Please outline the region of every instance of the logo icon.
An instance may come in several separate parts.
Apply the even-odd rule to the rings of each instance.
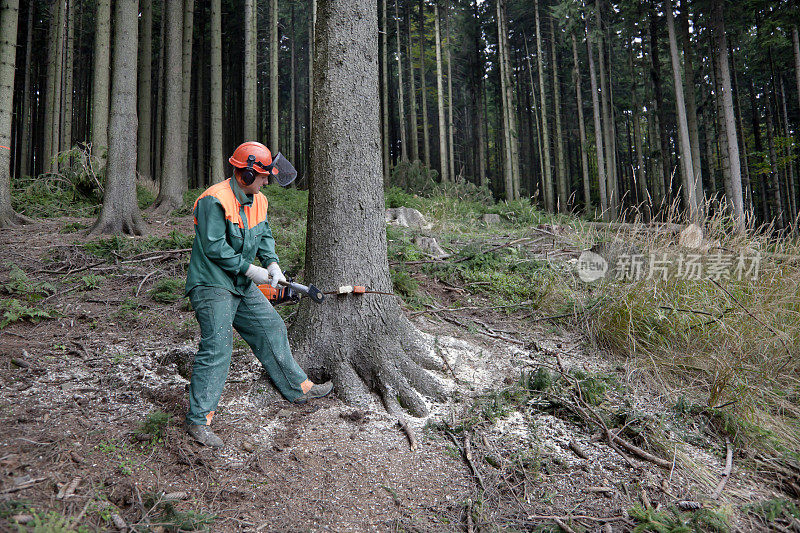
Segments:
[[[577,269],[579,278],[586,283],[590,283],[604,277],[608,270],[608,262],[600,255],[586,249],[580,256],[577,263]]]

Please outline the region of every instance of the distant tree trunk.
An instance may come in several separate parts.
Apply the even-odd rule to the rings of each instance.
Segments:
[[[442,61],[441,38],[438,4],[438,0],[434,4],[435,34],[436,44],[437,84],[438,124],[439,138],[439,147],[441,182],[451,181],[448,175],[446,124],[444,108],[443,69]]]
[[[451,49],[450,18],[449,1],[445,7],[445,20],[446,46],[445,50],[447,66],[448,120],[447,118],[448,128],[448,151],[449,173],[450,178],[455,180],[456,176],[455,172],[454,139],[453,104],[452,87]]]
[[[141,28],[139,36],[138,59],[138,84],[137,88],[138,102],[137,171],[140,176],[147,180],[152,179],[150,159],[151,155],[151,95],[152,57],[152,0],[140,0],[141,16]]]
[[[244,7],[244,83],[243,108],[244,124],[243,141],[258,140],[258,121],[257,114],[258,108],[257,93],[258,89],[257,80],[257,51],[258,47],[257,16],[256,0],[245,0]]]
[[[34,96],[31,84],[31,73],[34,68],[32,61],[33,31],[33,21],[36,3],[30,2],[28,8],[24,75],[23,92],[23,108],[22,129],[20,145],[20,156],[19,177],[31,175],[33,168],[31,158],[33,152],[32,123],[34,112]],[[10,79],[3,75],[1,79]]]
[[[153,176],[155,181],[159,182],[161,175],[161,161],[163,149],[164,98],[164,87],[165,83],[164,64],[164,48],[166,19],[162,5],[159,27],[158,56],[157,88],[155,100],[155,114],[153,140],[153,149],[152,160]]]
[[[690,142],[683,89],[683,83],[681,73],[681,66],[677,42],[672,4],[671,0],[666,0],[665,4],[669,37],[670,53],[672,65],[678,121],[683,197],[691,219],[696,220],[699,216],[696,180],[700,177],[694,175],[693,161]]]
[[[381,4],[382,8],[382,30],[380,34],[381,52],[382,59],[381,66],[382,81],[381,88],[382,120],[382,163],[384,182],[387,184],[390,176],[389,137],[389,122],[388,91],[389,87],[388,68],[388,29],[387,6],[387,0],[382,0]]]
[[[700,210],[704,212],[705,204],[705,195],[702,177],[696,97],[695,92],[695,80],[693,60],[693,51],[689,33],[689,15],[688,2],[683,1],[682,6],[682,11],[680,19],[684,66],[684,95],[690,143],[692,154],[693,173],[696,187],[696,196]]]
[[[222,70],[221,47],[221,0],[211,0],[211,13],[210,80],[210,136],[209,140],[210,152],[210,174],[212,182],[216,183],[225,179],[225,171],[223,153],[222,108]]]
[[[628,52],[629,68],[633,82],[631,89],[632,113],[634,145],[634,149],[636,153],[636,161],[633,175],[636,181],[640,207],[644,209],[643,215],[646,220],[650,220],[652,216],[650,197],[646,181],[644,157],[642,146],[642,135],[640,121],[641,106],[638,97],[638,91],[637,72],[634,67],[633,50],[633,43],[631,39],[628,44]]]
[[[568,210],[567,204],[569,192],[567,184],[567,170],[564,149],[562,124],[561,121],[561,100],[558,71],[559,67],[556,46],[556,36],[555,27],[552,15],[550,18],[551,42],[552,63],[553,77],[554,110],[555,120],[556,152],[556,157],[558,176],[558,209],[563,212]]]
[[[109,0],[97,0],[96,5],[96,24],[94,50],[94,70],[92,109],[92,154],[97,157],[104,157],[108,148],[109,104],[110,52],[111,6]]]
[[[181,173],[186,186],[188,186],[189,176],[191,169],[190,161],[188,161],[189,151],[189,129],[190,109],[192,78],[192,59],[194,12],[194,0],[184,0],[183,13],[182,58],[182,88],[181,111],[181,135],[182,153],[187,160],[183,164]]]
[[[395,0],[395,18],[396,32],[397,54],[396,58],[398,73],[398,95],[399,125],[401,141],[401,161],[408,161],[407,139],[406,132],[406,118],[404,104],[404,87],[402,67],[402,55],[401,38],[399,22],[399,10],[398,6],[399,0]]]
[[[289,161],[296,162],[296,126],[297,122],[296,111],[296,70],[295,43],[296,28],[295,25],[295,4],[291,3],[291,27],[292,31],[290,39],[290,67],[291,71],[290,86],[290,131],[288,147]]]
[[[618,187],[617,180],[615,158],[615,131],[611,108],[610,80],[607,79],[607,71],[605,57],[605,48],[603,36],[604,32],[602,21],[602,7],[601,0],[596,0],[595,9],[597,21],[598,49],[598,62],[600,85],[600,97],[603,120],[603,132],[606,174],[607,183],[606,190],[609,214],[611,219],[616,219],[619,200],[617,192]]]
[[[489,187],[489,182],[486,163],[486,120],[484,110],[485,89],[484,88],[484,77],[485,63],[483,53],[484,48],[482,35],[480,29],[480,18],[477,11],[478,7],[477,0],[473,0],[472,7],[474,21],[477,27],[474,36],[474,51],[477,63],[477,67],[473,75],[473,79],[474,91],[477,96],[475,103],[476,113],[477,118],[476,122],[478,150],[477,151],[477,171],[481,187]]]
[[[774,221],[777,229],[781,229],[786,226],[784,225],[783,206],[780,181],[777,163],[777,156],[774,137],[775,133],[771,100],[768,95],[765,108],[766,110],[766,119],[768,150],[768,156],[770,167],[770,179],[773,193]]]
[[[406,36],[406,44],[409,78],[409,98],[411,125],[410,152],[410,157],[413,162],[419,160],[419,139],[417,117],[415,73],[413,62],[412,42],[411,35],[412,32],[410,10],[411,3],[410,0],[406,2],[405,21],[408,30]]]
[[[606,187],[605,164],[603,141],[603,131],[601,121],[601,114],[598,93],[597,81],[595,72],[592,45],[589,29],[587,24],[586,32],[586,36],[591,87],[593,110],[597,165],[600,200],[600,206],[603,219],[607,221],[611,219],[608,207],[608,203]]]
[[[532,102],[531,115],[530,119],[535,124],[535,137],[537,153],[539,165],[539,179],[542,190],[545,186],[543,182],[545,173],[544,168],[544,162],[542,144],[542,137],[539,122],[539,114],[540,108],[537,101],[536,90],[532,66],[530,60],[531,56],[528,45],[527,37],[523,32],[523,37],[525,41],[525,48],[527,67],[529,75],[529,83],[531,87],[530,91]],[[544,197],[544,189],[541,195]]]
[[[73,89],[74,73],[73,67],[74,51],[74,14],[75,8],[73,0],[68,0],[66,4],[66,28],[65,32],[66,42],[64,49],[63,83],[62,116],[61,138],[60,145],[65,150],[69,150],[72,146]]]
[[[735,219],[738,230],[744,230],[744,214],[742,190],[740,162],[730,76],[727,51],[728,49],[723,16],[724,0],[714,0],[712,20],[713,18],[714,36],[716,48],[716,59],[718,63],[719,81],[722,99],[722,109],[724,113],[725,133],[727,142],[728,156],[730,163],[730,195],[728,201]]]
[[[543,189],[546,209],[551,212],[555,211],[555,195],[552,172],[550,150],[549,131],[547,117],[547,102],[545,90],[545,85],[543,61],[543,51],[539,15],[539,0],[534,0],[534,7],[537,41],[537,63],[539,78],[540,102],[541,121],[542,125],[541,129],[543,138],[542,142],[543,152],[544,180]]]
[[[200,188],[207,188],[210,184],[208,165],[206,159],[206,139],[208,124],[206,120],[205,105],[206,107],[206,90],[205,86],[206,72],[205,67],[208,58],[204,32],[200,32],[199,49],[198,54],[196,82],[197,92],[195,103],[196,118],[195,122],[197,130],[196,147],[197,152],[196,161],[196,168],[197,186]]]
[[[377,10],[372,0],[320,0],[315,75],[317,94],[315,102],[308,232],[305,278],[325,288],[348,284],[348,272],[358,271],[361,282],[378,291],[391,291],[383,212],[384,204],[379,149],[378,42]],[[429,411],[418,393],[438,398],[442,397],[442,389],[419,365],[428,366],[434,362],[421,348],[419,334],[404,316],[394,297],[371,294],[372,299],[334,299],[322,306],[301,304],[291,337],[294,341],[294,354],[314,380],[332,378],[337,393],[345,402],[365,406],[374,390],[382,397],[388,411],[402,417],[402,406],[418,417]],[[343,249],[358,249],[359,253],[334,253]],[[342,124],[348,124],[349,135],[341,135]],[[353,210],[341,210],[340,205],[353,205]],[[316,324],[328,324],[323,332]],[[331,167],[340,171],[332,174]]]
[[[115,0],[115,28],[113,78],[109,139],[107,178],[102,210],[99,217],[90,230],[91,234],[110,233],[122,233],[140,235],[146,230],[138,209],[136,194],[137,121],[136,98],[137,82],[138,10],[137,0]],[[177,9],[169,12],[176,17],[170,20],[180,20],[180,4]],[[174,100],[175,109],[179,110],[179,96]],[[180,59],[173,64],[180,73]],[[179,49],[181,40],[178,36],[175,40]],[[176,88],[178,96],[181,87],[179,82]]]
[[[666,113],[662,91],[661,69],[659,56],[658,31],[659,23],[654,5],[650,12],[649,19],[650,39],[651,79],[653,87],[654,109],[657,122],[658,142],[654,151],[656,168],[661,171],[660,175],[654,175],[652,181],[656,194],[657,203],[663,208],[668,201],[668,192],[665,185],[671,182],[671,170],[668,164],[669,145],[666,130]]]
[[[512,138],[510,122],[510,108],[511,104],[508,99],[507,83],[508,83],[506,54],[505,28],[503,23],[505,19],[503,0],[497,0],[496,5],[497,31],[498,37],[498,57],[497,62],[499,66],[500,84],[500,98],[502,118],[503,142],[503,155],[502,160],[503,164],[504,192],[506,201],[514,200],[514,179],[512,163]]]
[[[587,214],[591,209],[591,192],[588,163],[588,157],[586,147],[586,135],[583,111],[581,80],[577,42],[577,38],[574,32],[571,35],[574,67],[573,72],[573,81],[576,91],[576,105],[578,115],[581,165],[585,207]]]
[[[800,107],[800,38],[798,34],[798,27],[796,24],[792,29],[793,49],[796,83],[797,87],[798,107]]]
[[[11,169],[10,165],[11,155],[11,129],[13,110],[13,94],[16,58],[17,31],[19,11],[19,0],[5,0],[0,8],[0,34],[8,37],[0,40],[0,80],[4,80],[0,85],[0,228],[11,226],[21,223],[30,222],[27,218],[21,216],[13,211],[11,201]]]
[[[423,124],[423,155],[425,166],[430,168],[431,164],[430,151],[429,126],[428,115],[426,73],[424,49],[425,40],[424,25],[424,0],[419,0],[419,35],[420,67],[421,100]]]
[[[728,47],[728,51],[730,58],[732,74],[732,91],[737,127],[737,137],[741,152],[741,163],[743,186],[743,203],[745,213],[753,208],[752,190],[750,178],[749,167],[748,150],[744,130],[739,94],[737,72],[731,46],[729,42]]]
[[[185,153],[183,153],[182,132],[182,32],[182,0],[165,0],[165,12],[167,22],[164,47],[165,59],[164,145],[161,168],[160,189],[155,204],[156,214],[168,214],[183,204],[183,193],[187,187],[185,171]]]
[[[784,158],[786,170],[786,180],[787,184],[786,188],[788,200],[789,219],[793,224],[798,214],[796,202],[796,195],[795,178],[793,164],[794,157],[792,151],[792,143],[787,143],[783,145],[783,152],[782,157]],[[780,77],[780,90],[783,116],[784,136],[788,139],[792,138],[789,129],[789,117],[787,107],[785,86],[782,77]]]
[[[278,83],[279,71],[279,40],[278,36],[279,28],[279,24],[278,0],[270,0],[270,95],[270,118],[271,122],[270,135],[268,146],[273,154],[277,153],[281,144],[279,138],[279,87]]]

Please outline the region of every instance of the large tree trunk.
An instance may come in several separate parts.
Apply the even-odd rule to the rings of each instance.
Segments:
[[[451,180],[448,175],[446,122],[444,108],[443,69],[442,60],[441,37],[438,3],[438,0],[434,4],[435,38],[436,63],[437,69],[436,73],[437,91],[438,124],[439,142],[439,156],[441,180],[443,183]]]
[[[382,59],[381,64],[381,107],[382,111],[381,115],[382,131],[381,139],[382,143],[382,163],[384,182],[387,183],[390,177],[389,136],[389,122],[388,91],[389,87],[388,68],[388,29],[387,6],[387,0],[382,0],[381,4],[382,10],[382,31],[380,32],[381,54]]]
[[[587,214],[591,209],[591,192],[588,163],[588,156],[586,148],[586,135],[583,111],[581,80],[578,53],[577,38],[574,32],[571,35],[574,67],[573,72],[573,81],[576,91],[576,102],[579,126],[579,134],[582,178],[584,194],[584,201],[585,207]]]
[[[431,167],[429,128],[427,97],[426,71],[424,49],[425,40],[424,25],[424,0],[419,0],[419,35],[420,67],[421,101],[423,125],[423,159],[426,167]]]
[[[136,191],[137,124],[136,95],[137,85],[138,7],[137,0],[115,0],[115,26],[113,80],[111,100],[107,178],[102,210],[90,233],[122,233],[140,235],[145,229],[137,204]],[[181,20],[179,5],[172,20]],[[173,102],[179,111],[179,97]],[[176,72],[180,73],[180,63],[178,59]],[[179,95],[180,87],[178,82],[177,89]],[[180,41],[178,36],[178,50]]]
[[[27,220],[14,212],[11,203],[11,189],[10,185],[11,173],[10,165],[11,155],[11,131],[16,54],[17,30],[19,11],[19,0],[5,0],[0,9],[0,34],[8,37],[0,40],[0,227],[5,227],[19,223],[27,222]]]
[[[94,76],[92,94],[92,154],[97,157],[101,157],[106,153],[109,146],[108,139],[109,115],[110,45],[111,15],[111,9],[110,0],[98,0],[96,4],[96,24],[94,50]]]
[[[153,145],[152,164],[154,180],[159,183],[161,173],[161,169],[163,146],[164,101],[164,82],[165,78],[164,71],[164,61],[165,57],[164,50],[166,19],[162,3],[161,16],[159,26],[158,57],[157,88],[155,100],[155,117],[154,122]]]
[[[719,80],[718,80],[722,98],[722,110],[724,114],[725,132],[727,139],[728,156],[730,165],[730,195],[728,202],[736,221],[737,228],[743,231],[745,221],[743,203],[740,162],[732,93],[727,51],[728,49],[723,16],[724,0],[715,0],[713,10],[714,39],[716,44],[716,56],[718,64]]]
[[[410,0],[406,2],[405,21],[407,27],[406,44],[409,78],[409,104],[410,108],[409,112],[411,120],[410,129],[410,157],[412,161],[419,160],[419,139],[417,117],[416,92],[415,76],[414,71],[411,32],[412,34],[411,18],[410,14],[411,4]]]
[[[541,35],[541,27],[539,17],[539,1],[534,0],[534,8],[537,40],[537,63],[539,79],[541,123],[543,155],[544,177],[543,189],[546,209],[551,212],[555,211],[555,195],[552,172],[550,150],[549,130],[547,118],[547,101],[546,97],[543,61],[543,51]]]
[[[183,192],[187,189],[185,155],[182,140],[182,40],[182,23],[183,19],[182,0],[165,0],[166,21],[169,21],[166,27],[164,48],[165,58],[164,145],[163,151],[159,194],[154,205],[157,214],[168,214],[183,204]]]
[[[151,155],[150,147],[151,143],[151,112],[152,40],[152,0],[140,0],[141,16],[141,27],[139,37],[138,60],[138,85],[137,90],[138,98],[137,171],[140,176],[147,180],[152,179],[150,159]]]
[[[211,0],[211,18],[210,89],[210,136],[209,140],[210,152],[210,173],[212,182],[217,183],[225,178],[223,151],[222,113],[222,71],[221,48],[221,0]]]
[[[597,81],[595,72],[591,36],[587,25],[587,33],[586,37],[592,98],[596,152],[601,213],[604,220],[610,220],[606,187],[605,164],[603,140],[603,131],[601,121],[601,114],[598,93]]]
[[[278,0],[270,0],[270,110],[270,137],[268,142],[268,146],[273,154],[278,153],[280,144],[278,125],[279,125],[279,92],[278,85],[279,69],[278,60],[279,42],[278,33],[279,29],[278,10]]]
[[[320,0],[315,59],[315,123],[312,135],[311,180],[308,214],[308,233],[305,271],[308,280],[325,290],[356,283],[377,291],[391,292],[384,215],[384,203],[379,150],[379,121],[377,15],[374,3],[368,0]],[[395,297],[376,294],[327,299],[322,305],[302,303],[292,333],[296,356],[312,379],[331,378],[340,397],[350,404],[367,405],[372,392],[379,392],[390,412],[401,413],[400,404],[416,415],[424,415],[428,410],[417,391],[429,396],[442,397],[441,387],[417,363],[436,364],[422,345],[419,334],[403,315]],[[349,134],[342,136],[341,124],[348,124]]]
[[[680,145],[680,150],[682,185],[684,201],[691,219],[695,220],[699,216],[696,181],[700,176],[695,176],[686,113],[681,72],[681,66],[678,49],[672,4],[671,0],[666,0],[667,23],[669,36],[670,55],[672,65],[678,123],[678,129]]]
[[[407,161],[408,157],[406,128],[406,120],[404,104],[404,90],[401,47],[402,42],[400,33],[398,0],[395,0],[395,17],[396,35],[397,53],[396,57],[398,76],[398,125],[400,130],[401,148],[401,161]],[[441,100],[441,92],[440,94],[440,102]]]
[[[559,67],[556,48],[556,35],[553,17],[550,17],[551,44],[553,79],[554,110],[555,120],[556,150],[556,157],[558,177],[558,209],[562,212],[568,210],[567,204],[569,192],[567,184],[567,170],[564,149],[563,134],[561,118],[561,100],[558,71]]]
[[[291,72],[290,81],[290,118],[289,122],[290,130],[288,148],[289,161],[296,162],[296,127],[297,123],[296,108],[296,70],[295,37],[297,33],[295,23],[295,3],[291,5],[291,26],[290,49],[290,68]],[[296,186],[295,181],[291,184]]]
[[[449,1],[445,8],[445,22],[446,44],[445,52],[446,56],[447,68],[448,117],[447,119],[448,127],[448,141],[447,143],[448,149],[449,175],[454,181],[456,177],[455,170],[454,141],[453,101],[452,90],[451,46],[450,21]]]
[[[33,21],[36,3],[30,2],[28,8],[26,41],[25,64],[23,90],[23,107],[22,130],[20,138],[20,154],[19,177],[31,175],[33,168],[31,158],[33,151],[32,124],[34,112],[34,94],[31,85],[31,73],[34,69],[32,62],[33,32]],[[1,79],[8,79],[4,77]]]
[[[688,2],[683,2],[680,24],[681,28],[684,66],[684,96],[691,150],[693,170],[696,187],[696,196],[701,212],[705,207],[705,195],[702,177],[697,110],[695,91],[695,82],[692,45],[689,34],[689,15]]]
[[[487,137],[486,128],[486,122],[484,110],[484,101],[485,97],[484,80],[485,63],[483,53],[484,48],[480,25],[480,19],[478,15],[478,11],[477,0],[472,3],[474,22],[476,26],[474,36],[474,51],[477,64],[475,71],[473,73],[473,79],[474,91],[476,95],[475,104],[477,121],[476,119],[477,143],[478,143],[477,158],[477,166],[476,171],[478,175],[480,187],[488,187],[489,185],[486,162],[486,141]]]
[[[244,91],[243,106],[244,124],[243,141],[258,140],[257,95],[257,17],[256,0],[246,0],[244,6]]]

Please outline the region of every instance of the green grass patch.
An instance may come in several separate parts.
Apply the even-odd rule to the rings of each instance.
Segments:
[[[155,285],[149,292],[150,297],[155,301],[160,303],[169,304],[175,302],[184,297],[185,284],[185,280],[173,278],[166,278],[158,281]]]
[[[663,510],[646,509],[638,505],[628,511],[630,518],[638,524],[632,530],[636,533],[645,532],[668,533],[712,532],[727,533],[730,529],[728,518],[721,510],[704,508],[691,512],[682,512],[673,506]]]
[[[42,320],[52,318],[52,311],[31,306],[17,299],[5,299],[0,301],[0,329],[4,328],[8,325],[20,321],[25,321],[38,322]]]
[[[179,510],[173,501],[164,501],[163,497],[163,493],[149,493],[144,498],[146,507],[159,515],[157,521],[169,531],[208,531],[216,518],[216,515],[192,510]]]
[[[171,415],[159,410],[154,410],[148,414],[135,433],[140,436],[146,437],[151,443],[156,443],[162,441],[167,427],[171,421]]]
[[[22,269],[15,265],[10,265],[9,276],[9,280],[1,286],[9,294],[19,296],[31,302],[36,302],[55,292],[55,288],[50,283],[31,280],[27,274]]]
[[[93,240],[84,244],[84,249],[89,253],[102,259],[128,258],[141,253],[160,250],[188,249],[192,247],[194,236],[185,234],[174,230],[166,237],[146,237],[130,238],[116,235],[109,238]]]

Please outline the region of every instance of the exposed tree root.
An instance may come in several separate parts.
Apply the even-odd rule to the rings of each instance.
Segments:
[[[0,214],[0,228],[11,227],[19,225],[32,224],[34,220],[24,215],[17,213],[10,209],[1,213]]]
[[[87,235],[115,234],[142,235],[146,232],[146,225],[138,213],[130,215],[112,218],[101,215],[87,232]]]
[[[168,215],[183,205],[182,198],[176,198],[169,196],[159,196],[153,205],[152,212],[155,215],[161,216]]]

